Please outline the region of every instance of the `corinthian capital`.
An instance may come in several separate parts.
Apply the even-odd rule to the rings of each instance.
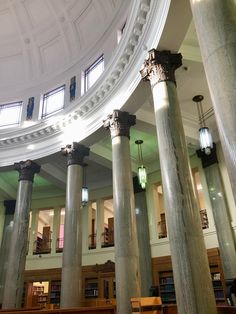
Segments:
[[[142,70],[140,71],[142,79],[145,81],[150,81],[152,88],[156,84],[163,81],[171,81],[175,83],[175,70],[181,66],[182,64],[182,55],[179,53],[172,53],[169,51],[158,51],[154,49],[153,49],[149,51],[149,57],[144,62]]]
[[[18,181],[24,180],[33,181],[35,173],[39,173],[40,171],[40,166],[34,162],[30,160],[26,160],[28,161],[23,161],[14,164],[14,169],[18,171],[19,173],[19,177]]]
[[[76,142],[74,142],[70,145],[66,145],[66,147],[62,148],[61,151],[63,155],[67,157],[67,166],[74,164],[83,165],[83,161],[84,157],[89,155],[89,153],[90,149],[87,147],[83,145]]]
[[[116,137],[117,136],[125,136],[129,138],[130,136],[130,127],[136,123],[136,117],[135,115],[131,115],[127,112],[118,110],[114,110],[112,114],[108,115],[107,119],[103,121],[105,125],[103,125],[105,129],[110,129],[111,137],[112,138]]]

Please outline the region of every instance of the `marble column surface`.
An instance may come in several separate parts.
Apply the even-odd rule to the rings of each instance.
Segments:
[[[135,193],[134,198],[135,196],[135,207],[137,227],[138,242],[139,254],[140,272],[141,280],[141,293],[142,297],[149,296],[150,292],[150,288],[152,285],[152,261],[151,254],[150,239],[149,232],[148,217],[146,199],[146,194],[144,190],[143,192]]]
[[[212,0],[202,1],[190,0],[193,14],[193,18],[200,47],[203,62],[213,104],[217,124],[225,158],[225,160],[231,183],[235,202],[236,204],[236,113],[236,106],[235,106],[236,92],[235,84],[236,72],[236,4],[234,0]]]
[[[140,274],[138,252],[138,248],[136,224],[133,187],[132,180],[130,153],[129,138],[125,136],[117,136],[112,139],[113,180],[113,191],[114,213],[115,246],[116,287],[117,309],[117,314],[130,314],[132,310],[130,300],[133,297],[140,297]]]
[[[9,253],[8,265],[6,273],[5,283],[3,296],[3,300],[2,309],[12,309],[21,307],[24,279],[24,274],[26,258],[27,248],[28,231],[29,223],[29,212],[31,204],[32,188],[32,182],[27,180],[20,180],[17,195],[17,199],[14,218],[14,225],[12,233],[11,243]]]
[[[228,210],[225,197],[223,185],[219,169],[218,162],[208,167],[204,168],[206,178],[210,197],[217,235],[224,274],[224,279],[232,279],[236,278],[236,253],[232,227],[230,222]]]
[[[175,83],[169,80],[167,81],[161,81],[153,86],[153,94],[160,160],[165,204],[172,262],[178,311],[181,314],[216,314],[216,306],[204,240],[201,226],[199,210],[197,206],[196,196],[194,191],[185,139]]]
[[[7,268],[7,266],[9,258],[9,254],[10,244],[13,228],[13,221],[9,221],[11,222],[5,228],[3,237],[2,242],[0,253],[0,297],[0,304],[2,304],[3,294],[3,289],[5,284],[5,280]]]
[[[62,268],[61,297],[61,308],[77,307],[81,305],[82,281],[82,223],[81,219],[82,215],[81,202],[82,174],[82,167],[77,164],[68,165],[67,176],[66,207],[65,210],[64,239]]]

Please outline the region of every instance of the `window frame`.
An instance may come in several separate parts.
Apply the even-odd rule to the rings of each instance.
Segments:
[[[17,107],[19,108],[18,121],[16,122],[1,124],[0,123],[0,128],[15,127],[20,125],[21,121],[22,111],[23,105],[23,101],[15,101],[8,103],[0,104],[0,116],[2,110],[7,109],[13,107]]]
[[[51,90],[48,92],[43,94],[42,99],[41,117],[41,119],[49,118],[50,117],[59,112],[65,108],[65,94],[66,84],[64,84],[56,88]],[[47,101],[50,97],[61,91],[65,92],[64,93],[63,98],[63,106],[60,108],[48,113],[47,110]]]
[[[83,85],[82,91],[83,95],[85,93],[92,87],[102,74],[104,70],[105,67],[104,62],[104,54],[101,54],[90,66],[83,71],[82,77]],[[94,69],[100,64],[104,65],[103,66],[102,72],[95,82],[91,85],[89,87],[88,80],[89,76]]]

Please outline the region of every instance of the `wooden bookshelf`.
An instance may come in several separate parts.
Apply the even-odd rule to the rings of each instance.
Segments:
[[[49,301],[50,304],[53,304],[59,307],[60,303],[61,286],[61,281],[59,280],[52,280],[50,284],[50,288]]]
[[[163,257],[153,258],[153,280],[155,285],[159,286],[160,295],[162,299],[163,304],[175,304],[176,302],[174,282],[173,274],[172,270],[171,257],[169,256],[165,256]],[[217,304],[226,304],[225,287],[224,279],[221,264],[219,252],[217,248],[213,249],[209,249],[207,252],[212,281],[215,297]]]

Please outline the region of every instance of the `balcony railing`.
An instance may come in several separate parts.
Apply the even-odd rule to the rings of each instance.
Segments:
[[[38,232],[36,242],[35,240],[34,245],[33,254],[47,254],[51,253],[51,235],[49,239],[45,237],[45,239],[40,232],[39,234]]]
[[[89,237],[89,244],[88,248],[91,249],[96,249],[96,233],[92,233],[94,234],[90,234]]]
[[[63,252],[64,242],[64,238],[57,238],[56,247],[56,253],[58,253]]]
[[[114,246],[114,232],[113,228],[112,230],[107,230],[109,229],[105,228],[103,233],[102,234],[102,247],[110,247]]]
[[[158,237],[159,239],[168,237],[167,236],[167,232],[166,221],[164,220],[162,220],[158,222]],[[206,229],[209,228],[209,222],[206,209],[202,209],[201,211],[200,209],[200,216],[202,225],[202,229]]]
[[[159,239],[164,238],[168,237],[167,236],[167,232],[166,221],[164,220],[160,221],[158,223],[158,237]]]
[[[206,209],[202,209],[201,211],[200,209],[200,216],[202,225],[202,229],[206,229],[209,228],[209,222]]]

